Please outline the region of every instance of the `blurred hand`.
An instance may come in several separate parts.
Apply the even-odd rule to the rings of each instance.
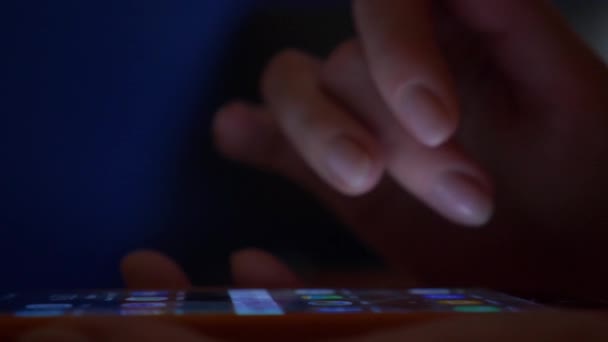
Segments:
[[[296,51],[283,52],[270,64],[261,85],[266,104],[260,106],[239,102],[227,106],[216,116],[215,133],[219,148],[227,157],[288,177],[317,195],[360,239],[385,259],[394,272],[426,286],[484,286],[501,289],[564,293],[601,292],[608,284],[605,245],[607,240],[605,192],[608,188],[608,96],[608,71],[602,61],[573,33],[547,0],[468,0],[438,1],[360,0],[354,6],[360,37],[339,47],[326,62]],[[461,226],[484,226],[484,230],[464,230]]]

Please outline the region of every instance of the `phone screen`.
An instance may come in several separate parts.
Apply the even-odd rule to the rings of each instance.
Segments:
[[[435,289],[280,289],[276,290],[260,289],[208,289],[181,291],[84,291],[41,293],[8,293],[0,294],[0,315],[18,317],[97,316],[101,315],[122,316],[189,315],[277,316],[300,314],[321,314],[326,315],[402,313],[438,312],[475,313],[517,312],[543,308],[539,304],[505,294],[482,289]]]

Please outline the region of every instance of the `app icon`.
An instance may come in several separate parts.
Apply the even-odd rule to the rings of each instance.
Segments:
[[[349,301],[312,301],[307,303],[310,305],[313,306],[348,306],[353,305],[353,303]]]
[[[297,289],[299,290],[295,290],[295,294],[298,295],[331,295],[336,293],[336,290],[328,289]]]
[[[169,292],[167,291],[132,291],[134,292],[130,292],[130,296],[135,297],[165,297],[169,296]]]
[[[164,311],[163,310],[153,309],[129,309],[125,310],[121,310],[119,315],[126,316],[150,316],[163,315]]]
[[[463,299],[467,298],[463,295],[457,294],[432,294],[428,295],[423,296],[428,299],[437,300],[454,300]]]
[[[72,308],[72,304],[62,303],[58,303],[56,304],[32,304],[26,305],[27,310],[28,309],[35,310],[58,310],[63,309],[63,310]]]
[[[454,308],[454,311],[466,313],[492,313],[499,312],[503,311],[498,307],[492,306],[458,306]]]
[[[253,289],[249,290],[229,290],[229,295],[234,307],[234,310],[237,315],[246,316],[254,316],[283,315],[284,312],[280,305],[276,302],[267,290],[257,289]]]
[[[439,304],[446,305],[481,305],[484,303],[483,302],[476,300],[444,300],[442,301],[438,301]]]
[[[65,312],[61,310],[22,310],[24,311],[19,311],[15,313],[15,316],[20,317],[53,317],[62,316]]]
[[[168,297],[155,296],[149,297],[138,297],[132,296],[134,297],[129,297],[125,299],[126,301],[133,302],[158,302],[167,301],[168,299]]]
[[[315,312],[322,313],[355,313],[362,312],[364,308],[356,307],[322,307],[315,310]]]
[[[157,303],[150,302],[146,302],[144,303],[125,303],[121,305],[122,308],[137,309],[158,308],[162,308],[166,307],[166,303],[161,303],[155,302]]]
[[[337,300],[342,299],[345,297],[338,295],[305,295],[307,296],[302,296],[302,299],[309,300]]]
[[[451,290],[447,289],[440,289],[434,288],[436,289],[411,289],[410,288],[409,293],[415,295],[445,295],[450,294],[453,292]]]

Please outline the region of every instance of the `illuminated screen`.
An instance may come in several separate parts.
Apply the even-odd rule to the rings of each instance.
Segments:
[[[541,308],[538,304],[504,294],[481,289],[295,289],[276,290],[256,289],[234,289],[206,290],[182,291],[112,291],[29,293],[10,293],[0,294],[0,314],[22,317],[41,317],[107,315],[140,316],[161,315],[228,315],[251,316],[276,316],[298,314],[336,314],[438,312],[487,313],[506,312],[515,312]]]

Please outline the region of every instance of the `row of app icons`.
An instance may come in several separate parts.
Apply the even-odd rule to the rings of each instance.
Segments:
[[[185,299],[186,293],[180,292],[173,294],[167,291],[133,291],[123,294],[114,293],[92,294],[55,294],[50,296],[50,301],[55,303],[32,304],[27,306],[26,310],[40,311],[44,310],[51,311],[76,309],[69,302],[79,299],[90,300],[115,300],[120,297],[121,301],[120,308],[124,310],[134,310],[136,315],[138,310],[160,310],[165,308],[168,301],[173,297],[178,303]],[[493,312],[500,311],[499,307],[489,305],[478,299],[469,298],[463,291],[444,289],[412,289],[407,291],[410,295],[418,296],[439,305],[453,307],[454,311],[469,312]],[[355,312],[362,311],[348,295],[353,293],[347,290],[323,289],[298,289],[293,292],[303,301],[320,312]],[[388,295],[403,294],[403,291],[393,290],[385,290],[371,291],[362,290],[361,294],[370,293]],[[265,296],[269,295],[265,290],[248,290],[243,292],[240,302],[254,291],[258,292],[263,291]],[[202,292],[193,292],[211,298],[217,296],[221,299],[221,294]],[[272,297],[267,297],[264,301],[269,301]],[[278,308],[273,309],[278,312]]]
[[[123,300],[130,302],[157,302],[168,301],[170,298],[170,293],[167,291],[135,291],[123,294],[115,292],[93,293],[86,293],[82,294],[74,293],[52,294],[48,296],[48,301],[53,302],[70,302],[79,300],[88,301],[113,301],[119,299],[117,298],[126,297]],[[182,293],[177,293],[178,297]],[[12,298],[16,298],[14,294]]]
[[[500,312],[502,308],[492,305],[487,305],[485,302],[478,299],[472,299],[456,290],[435,288],[427,289],[422,288],[418,289],[409,289],[408,293],[431,301],[436,304],[443,306],[449,306],[452,310],[457,312],[478,313]],[[322,309],[319,311],[336,312],[358,312],[364,309],[354,307],[350,308],[343,308],[355,304],[350,301],[345,301],[343,296],[337,295],[335,290],[299,290],[295,292],[300,295],[303,300],[311,300],[307,303],[312,306],[316,306],[335,307]],[[385,294],[390,295],[396,293],[392,291],[386,291]]]

